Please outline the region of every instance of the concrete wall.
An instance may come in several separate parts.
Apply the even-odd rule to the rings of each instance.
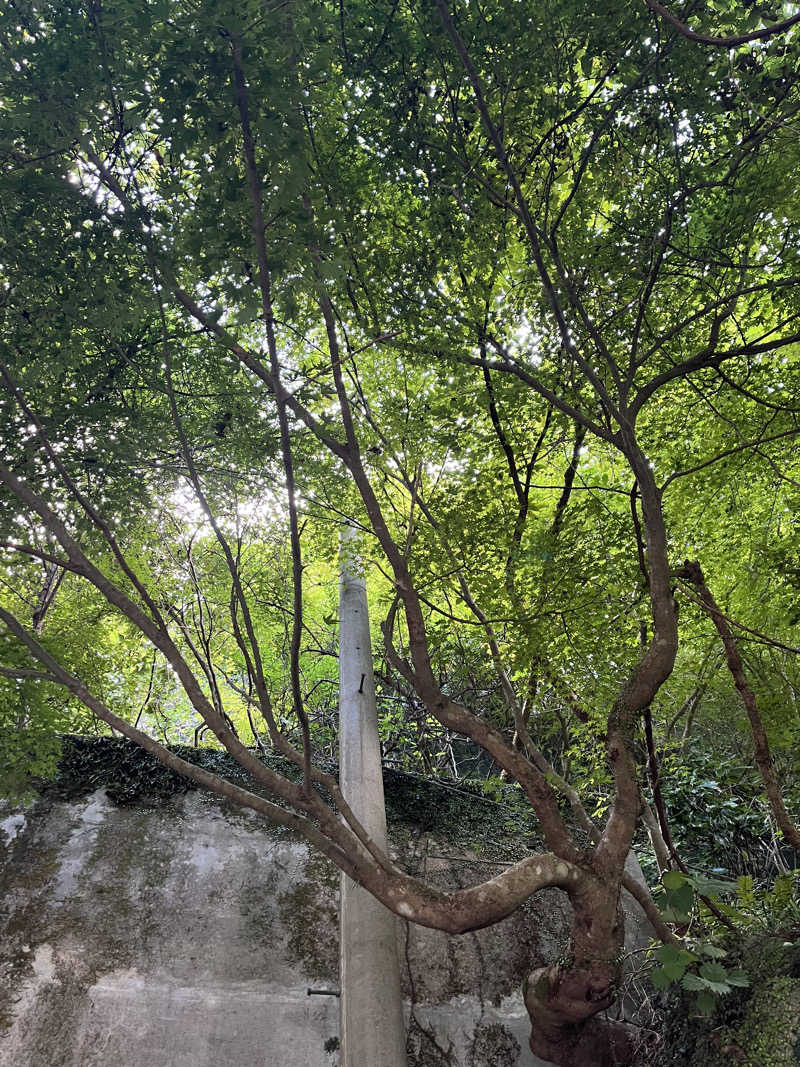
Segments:
[[[175,796],[164,805],[116,807],[102,790],[74,803],[43,801],[24,811],[0,817],[0,1067],[309,1067],[337,1065],[338,997],[307,992],[338,989],[337,899],[338,872],[287,834],[198,792]],[[519,993],[522,976],[540,962],[558,956],[567,933],[568,906],[560,892],[548,891],[538,895],[512,918],[487,931],[456,937],[397,922],[410,1032],[410,1063],[418,1067],[534,1067],[538,1062],[527,1048],[527,1020]],[[420,873],[447,885],[466,885],[497,870],[421,834],[405,838],[406,861]],[[641,943],[644,928],[631,935]]]

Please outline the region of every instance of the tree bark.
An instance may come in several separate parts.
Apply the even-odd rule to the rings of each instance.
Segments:
[[[573,927],[569,951],[557,964],[537,969],[527,979],[523,988],[525,1002],[531,1021],[530,1047],[535,1055],[560,1067],[619,1067],[633,1062],[637,1049],[655,1036],[633,1025],[599,1016],[614,1003],[621,971],[624,926],[617,892],[595,880],[584,893],[573,895]]]
[[[37,602],[37,606],[33,613],[33,620],[34,632],[39,636],[43,632],[46,616],[52,604],[65,573],[63,568],[54,563],[49,563],[46,568],[44,581]]]

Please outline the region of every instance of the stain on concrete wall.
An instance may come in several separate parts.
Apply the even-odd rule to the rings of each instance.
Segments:
[[[335,1067],[338,1061],[338,998],[324,994],[338,988],[337,870],[286,832],[198,791],[180,792],[150,804],[143,795],[120,807],[102,790],[70,800],[42,799],[27,809],[0,817],[0,1067],[219,1067]],[[513,916],[490,929],[458,937],[397,921],[408,1020],[411,1067],[535,1067],[527,1045],[527,1020],[520,994],[521,979],[531,968],[557,957],[567,937],[569,912],[565,896],[554,890],[537,895]],[[409,869],[444,886],[460,887],[497,872],[499,862],[407,824],[395,827],[397,844]]]

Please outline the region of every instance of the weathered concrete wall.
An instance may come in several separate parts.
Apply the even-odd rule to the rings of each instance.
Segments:
[[[253,814],[236,812],[200,792],[177,796],[157,807],[117,807],[100,791],[74,803],[44,801],[0,821],[0,1067],[307,1067],[333,1067],[338,1061],[338,998],[306,992],[338,989],[337,899],[338,872],[286,833],[266,826]],[[488,930],[460,937],[397,923],[410,1029],[411,1063],[419,1067],[532,1067],[539,1063],[527,1049],[527,1021],[520,995],[521,977],[540,962],[557,957],[567,933],[568,905],[556,890],[539,894],[513,917]],[[462,857],[429,836],[406,837],[407,859],[420,873],[449,885],[467,884],[492,872],[492,864]]]

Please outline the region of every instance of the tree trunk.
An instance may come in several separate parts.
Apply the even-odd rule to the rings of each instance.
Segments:
[[[614,1002],[621,971],[624,926],[619,901],[619,889],[612,890],[596,882],[586,891],[573,897],[574,916],[569,950],[557,964],[540,968],[530,975],[524,985],[525,1004],[531,1019],[530,1048],[536,1056],[559,1067],[618,1067],[632,1063],[639,1047],[653,1040],[655,1035],[638,1027],[601,1016]]]
[[[670,853],[653,810],[647,802],[643,800],[642,809],[642,821],[648,834],[648,836],[661,874],[672,868]]]

